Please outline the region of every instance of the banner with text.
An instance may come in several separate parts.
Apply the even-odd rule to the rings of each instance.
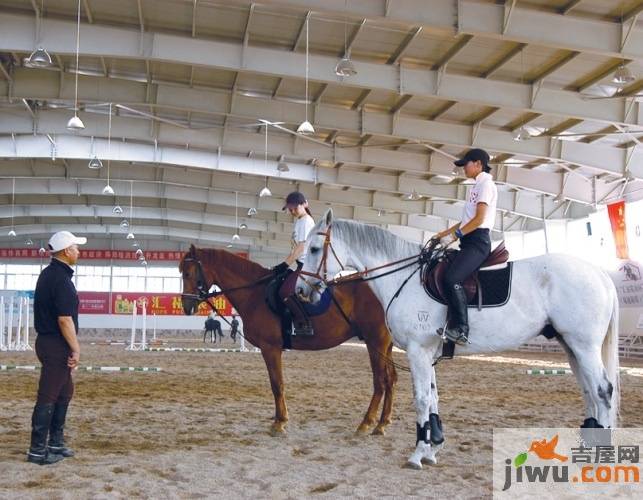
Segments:
[[[110,294],[106,292],[78,292],[80,302],[79,309],[79,314],[131,314],[136,303],[138,314],[142,313],[142,308],[145,303],[147,315],[184,315],[181,298],[179,294],[145,293],[115,292],[112,296],[110,304]],[[228,316],[232,314],[233,310],[232,306],[225,297],[220,296],[210,300],[221,314]],[[196,314],[204,316],[210,314],[211,308],[205,303],[201,303]]]

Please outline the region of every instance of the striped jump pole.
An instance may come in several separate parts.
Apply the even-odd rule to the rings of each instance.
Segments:
[[[76,369],[83,372],[161,372],[163,368],[157,367],[129,367],[107,366],[81,366]],[[34,365],[0,365],[0,371],[11,371],[15,370],[34,371],[39,371],[42,367]]]
[[[14,298],[15,297],[11,296],[9,302],[8,314],[7,321],[7,331],[6,342],[7,350],[13,350],[13,343],[12,336],[13,324],[14,302]]]
[[[6,351],[8,347],[5,344],[5,309],[4,296],[0,296],[0,351]]]
[[[528,369],[525,374],[532,375],[564,375],[573,374],[573,371],[569,369]]]
[[[181,352],[204,353],[214,353],[237,352],[254,352],[252,351],[244,350],[240,348],[192,348],[172,347],[158,348],[154,347],[151,347],[144,349],[147,352]]]
[[[21,296],[18,300],[18,318],[15,339],[14,346],[14,350],[19,350],[21,343],[21,336],[23,317],[23,307],[24,301]]]

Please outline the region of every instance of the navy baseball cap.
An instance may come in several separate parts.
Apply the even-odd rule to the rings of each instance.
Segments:
[[[470,161],[480,161],[484,167],[488,168],[488,164],[490,157],[488,153],[482,149],[474,148],[467,151],[461,159],[454,161],[454,164],[459,167],[463,167]]]
[[[290,193],[286,198],[285,204],[282,208],[282,210],[286,210],[288,208],[294,208],[300,205],[307,203],[305,196],[300,192],[296,191]]]

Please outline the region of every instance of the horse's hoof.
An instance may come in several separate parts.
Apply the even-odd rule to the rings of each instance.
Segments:
[[[369,433],[370,426],[369,426],[362,424],[356,429],[355,434],[355,435],[359,435],[361,436],[365,435]]]
[[[273,424],[270,429],[270,434],[272,437],[276,437],[285,436],[286,432],[283,424]]]
[[[421,463],[416,463],[411,461],[407,461],[405,465],[405,468],[409,468],[415,470],[420,470],[423,468]]]
[[[424,464],[433,465],[437,465],[437,459],[434,457],[423,457],[421,461]]]
[[[372,435],[380,435],[382,436],[386,434],[386,426],[380,425],[379,425],[375,427],[372,432]]]

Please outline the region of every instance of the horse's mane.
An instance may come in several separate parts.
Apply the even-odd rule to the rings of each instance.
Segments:
[[[335,219],[332,224],[334,231],[341,237],[350,242],[351,247],[359,249],[373,255],[379,255],[384,254],[391,257],[404,257],[420,253],[421,247],[419,244],[410,242],[388,231],[377,226],[365,224],[343,219]]]
[[[268,269],[248,259],[224,250],[207,248],[199,248],[197,251],[201,254],[203,266],[224,266],[228,268],[234,268],[235,272],[241,277],[253,278],[257,278],[268,273]]]

